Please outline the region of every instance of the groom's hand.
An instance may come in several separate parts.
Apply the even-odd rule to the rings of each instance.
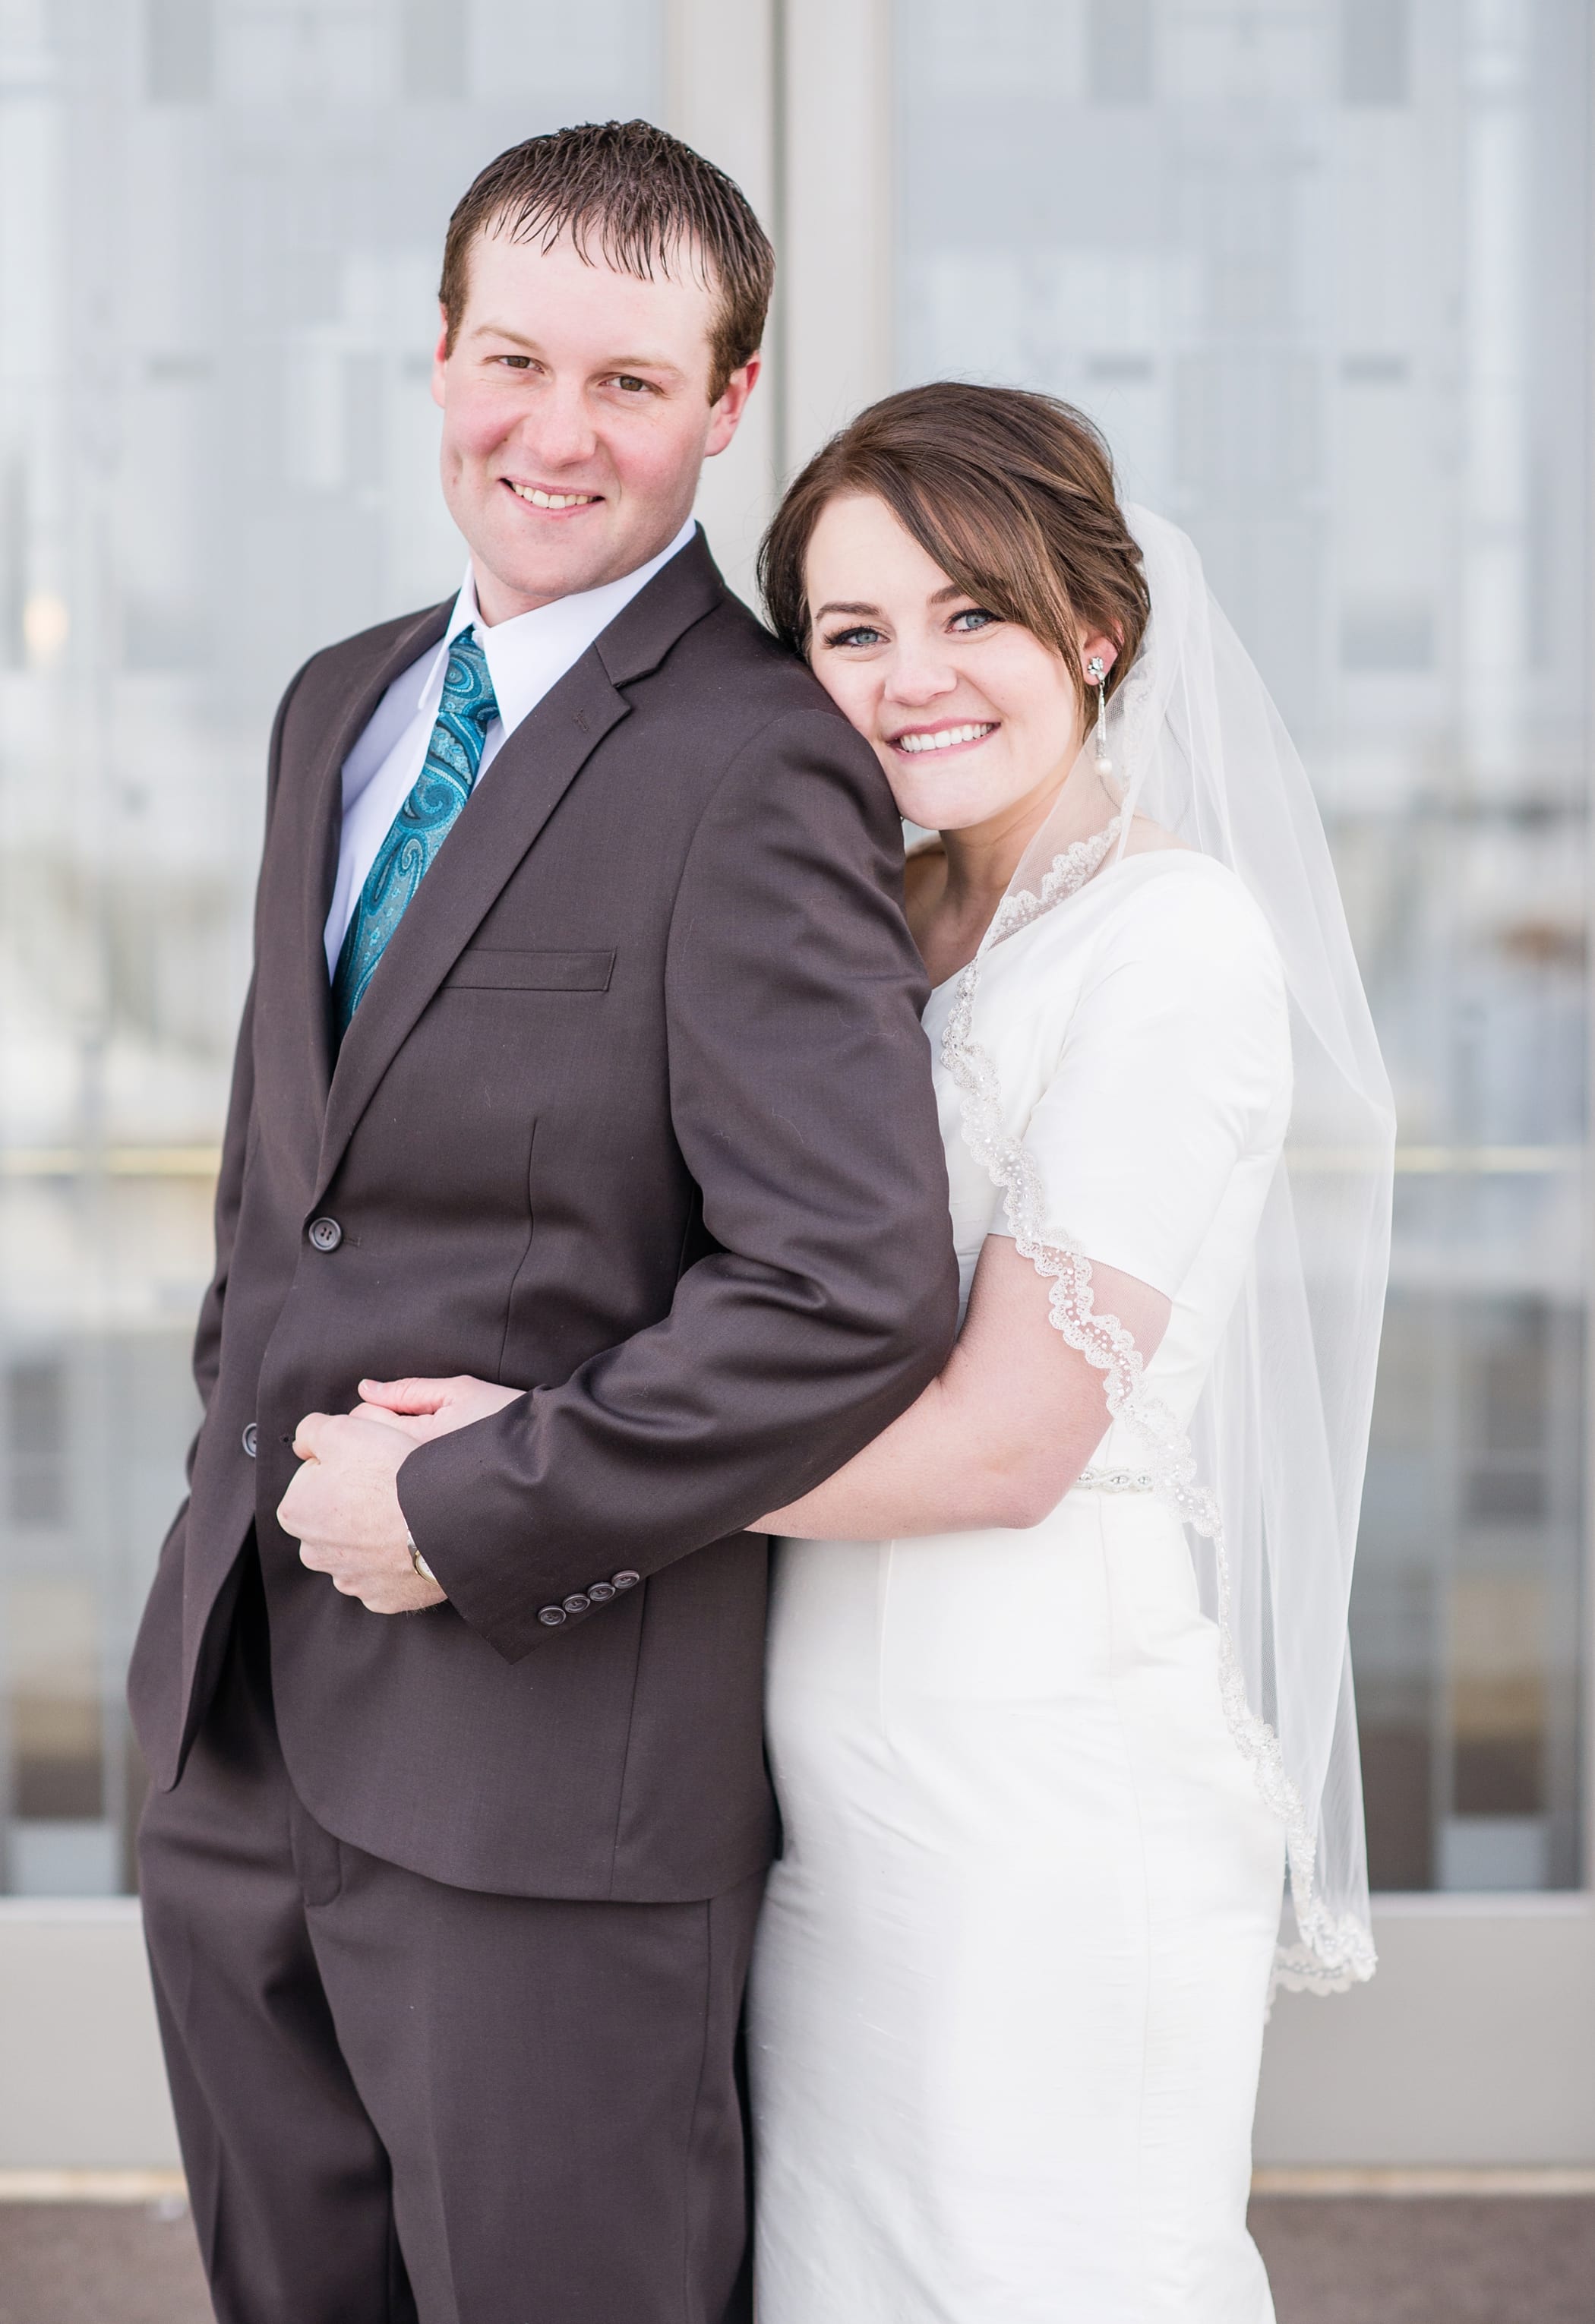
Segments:
[[[463,1375],[447,1378],[412,1377],[385,1381],[364,1378],[359,1384],[362,1400],[357,1416],[401,1430],[416,1443],[466,1427],[501,1410],[526,1391]]]
[[[329,1576],[339,1592],[356,1597],[370,1611],[389,1614],[424,1609],[444,1601],[447,1592],[418,1573],[410,1559],[408,1530],[397,1495],[395,1477],[414,1440],[391,1425],[359,1416],[311,1414],[300,1421],[292,1447],[303,1462],[279,1507],[278,1518],[285,1532],[300,1540],[300,1563]]]

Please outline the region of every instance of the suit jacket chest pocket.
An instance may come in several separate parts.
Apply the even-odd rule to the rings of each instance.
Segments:
[[[513,949],[484,946],[469,947],[462,954],[446,980],[446,989],[544,995],[558,993],[605,993],[609,989],[616,956],[613,949]]]

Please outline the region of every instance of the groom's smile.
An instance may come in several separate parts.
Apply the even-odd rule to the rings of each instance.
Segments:
[[[732,373],[717,396],[714,340],[722,295],[705,280],[694,253],[681,249],[647,278],[612,266],[595,245],[582,253],[564,235],[548,248],[489,229],[472,243],[463,312],[447,316],[435,355],[434,396],[444,412],[440,466],[447,504],[471,549],[478,604],[484,621],[494,624],[566,595],[592,590],[649,562],[679,530],[693,507],[700,463],[729,444],[758,370],[757,356]]]
[[[555,487],[527,484],[507,477],[503,480],[521,500],[535,507],[559,514],[593,506],[603,499],[603,494],[595,493],[573,493]]]

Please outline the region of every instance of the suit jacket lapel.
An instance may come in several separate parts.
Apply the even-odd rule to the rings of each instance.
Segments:
[[[388,1065],[587,756],[628,708],[590,651],[511,735],[471,796],[396,929],[345,1035],[331,1081],[314,1203],[320,1201],[357,1123]]]
[[[395,931],[346,1032],[332,1074],[313,1204],[321,1201],[359,1120],[392,1058],[586,760],[630,706],[616,687],[656,667],[685,631],[719,602],[724,589],[701,532],[644,590],[509,737],[471,796]],[[314,929],[318,948],[330,899],[330,877]],[[350,744],[346,741],[334,763],[335,776]],[[324,954],[318,954],[324,993],[327,984]],[[336,816],[329,853],[337,864]]]
[[[283,835],[300,870],[301,907],[293,965],[292,1021],[303,1027],[307,1039],[305,1063],[315,1116],[314,1144],[318,1145],[325,1120],[333,1065],[329,982],[325,953],[325,927],[336,880],[341,834],[342,770],[346,758],[393,679],[435,644],[443,632],[454,601],[450,600],[418,616],[401,630],[328,727],[321,751],[307,780],[290,793],[297,810],[297,827]]]

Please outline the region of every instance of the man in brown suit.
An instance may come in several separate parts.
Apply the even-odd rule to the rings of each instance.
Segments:
[[[829,1474],[903,1409],[940,1367],[954,1324],[955,1281],[915,954],[899,911],[899,834],[873,755],[726,589],[689,517],[701,459],[728,443],[752,385],[773,262],[735,187],[676,141],[636,124],[558,133],[502,155],[466,194],[449,228],[437,370],[446,493],[472,553],[460,596],[317,654],[289,687],[273,730],[254,978],[243,1020],[196,1368],[206,1414],[135,1650],[130,1698],[155,1783],[141,1840],[146,1927],[196,2221],[223,2324],[718,2324],[748,2312],[743,2146],[733,2059],[741,1991],[775,1821],[760,1748],[766,1543],[742,1529]],[[470,1376],[425,1443],[355,1407],[364,1379]]]

